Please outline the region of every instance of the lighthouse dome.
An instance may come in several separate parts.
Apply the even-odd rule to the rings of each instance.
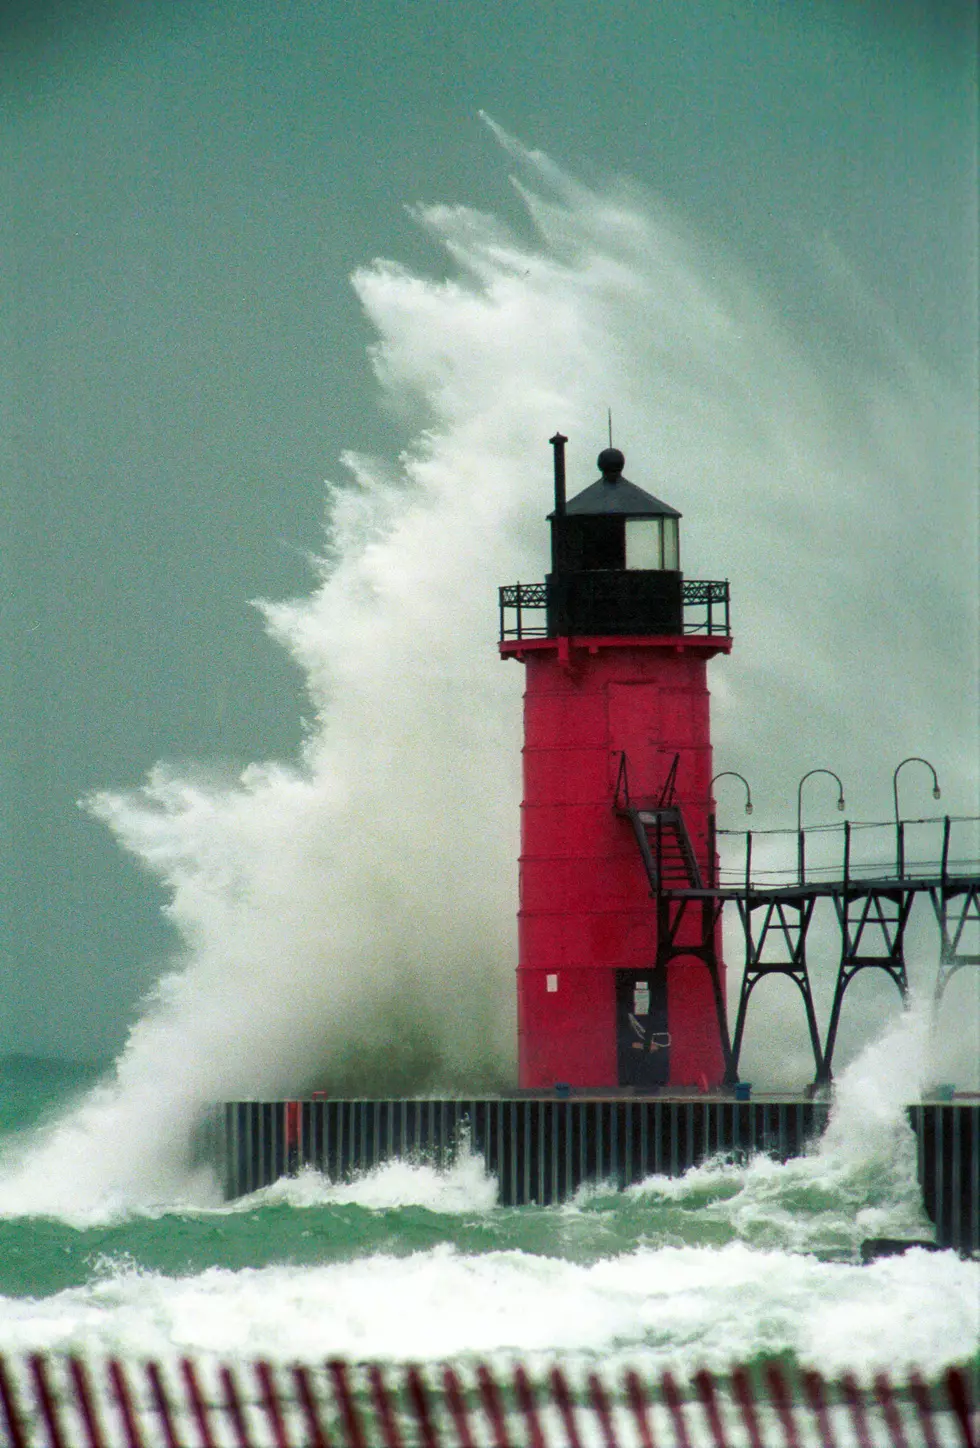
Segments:
[[[601,473],[611,481],[615,480],[622,472],[625,465],[625,456],[618,448],[610,447],[601,451],[596,461]]]

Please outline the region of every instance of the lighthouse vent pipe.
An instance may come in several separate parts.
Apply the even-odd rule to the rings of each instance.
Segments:
[[[554,472],[555,514],[558,519],[563,520],[566,512],[565,445],[568,439],[558,432],[549,440],[554,450]]]
[[[567,561],[566,532],[566,497],[565,446],[568,438],[557,431],[550,441],[554,455],[554,481],[555,507],[552,525],[552,572],[555,578],[556,590],[554,620],[559,634],[564,635],[568,633],[566,587],[564,576]]]

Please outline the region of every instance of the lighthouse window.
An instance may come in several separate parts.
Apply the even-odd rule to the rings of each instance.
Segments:
[[[664,518],[663,523],[663,569],[675,571],[679,570],[679,534],[677,518]]]
[[[659,570],[664,567],[662,547],[662,521],[659,517],[651,519],[631,519],[626,522],[626,569],[643,570]]]

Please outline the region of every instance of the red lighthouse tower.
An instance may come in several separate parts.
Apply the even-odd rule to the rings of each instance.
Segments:
[[[563,436],[554,436],[555,506],[551,521],[552,568],[544,584],[501,588],[501,655],[522,661],[526,670],[520,875],[518,998],[519,1083],[522,1088],[712,1086],[723,1081],[727,1052],[719,918],[706,893],[715,876],[707,661],[730,650],[727,583],[684,580],[679,567],[679,512],[623,477],[624,455],[612,447],[599,454],[600,479],[566,503]]]

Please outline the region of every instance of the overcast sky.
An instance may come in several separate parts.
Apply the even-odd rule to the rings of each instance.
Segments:
[[[393,457],[409,437],[413,419],[382,409],[366,356],[373,335],[348,281],[352,270],[382,255],[429,273],[447,264],[406,210],[406,202],[462,202],[518,219],[507,160],[477,117],[479,109],[592,185],[625,176],[662,196],[751,277],[790,324],[819,338],[821,319],[802,257],[809,238],[833,245],[874,292],[883,314],[934,371],[968,390],[976,380],[977,40],[973,0],[604,0],[521,0],[521,4],[400,0],[69,3],[34,1],[0,15],[4,103],[0,117],[2,416],[3,861],[0,934],[0,1051],[90,1057],[114,1052],[174,941],[160,913],[162,892],[76,804],[90,790],[134,785],[159,758],[228,767],[296,752],[305,702],[299,673],[265,635],[250,599],[291,597],[310,588],[309,554],[321,551],[324,484],[348,447]]]

